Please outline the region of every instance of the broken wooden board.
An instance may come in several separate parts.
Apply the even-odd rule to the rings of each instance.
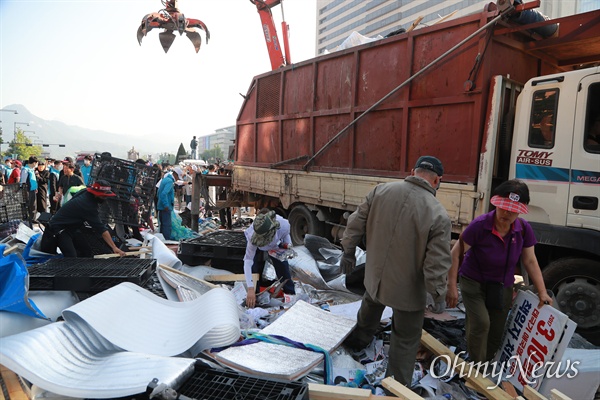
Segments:
[[[483,377],[481,373],[475,369],[471,363],[468,363],[456,355],[449,349],[424,330],[422,332],[421,343],[437,356],[445,356],[452,361],[447,363],[458,373],[465,372],[463,378],[475,388],[475,390],[485,395],[488,399],[499,400],[511,400],[514,398],[500,388],[496,387],[495,383],[489,379]]]
[[[391,377],[388,377],[382,380],[382,385],[388,390],[397,396],[401,399],[406,400],[422,400],[424,398],[415,393],[407,387]]]
[[[7,400],[28,400],[29,398],[23,389],[16,374],[2,365],[0,365],[0,371],[1,377],[7,390],[9,396]],[[0,400],[4,400],[5,398],[2,390],[0,388]]]

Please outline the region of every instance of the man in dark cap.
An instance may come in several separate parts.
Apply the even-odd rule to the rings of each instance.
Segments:
[[[248,289],[247,290],[246,306],[252,309],[256,303],[256,292],[259,287],[255,288],[252,278],[253,272],[262,275],[264,267],[265,256],[270,250],[287,249],[292,247],[292,243],[290,235],[290,225],[288,221],[267,208],[263,208],[255,218],[253,224],[244,232],[247,240],[246,252],[244,258],[244,272]],[[277,277],[287,281],[283,287],[283,292],[287,294],[295,294],[295,290],[287,261],[282,261],[269,255],[271,262],[275,268]]]
[[[379,326],[382,313],[387,305],[393,309],[392,328],[388,367],[385,376],[392,376],[402,384],[410,386],[417,352],[420,341],[426,303],[426,291],[432,295],[435,303],[433,312],[442,312],[445,307],[446,283],[448,271],[451,265],[450,250],[451,223],[446,211],[435,196],[443,174],[443,165],[437,158],[430,156],[421,156],[410,174],[404,181],[390,182],[378,185],[367,195],[365,200],[348,219],[342,242],[344,252],[341,265],[346,274],[354,269],[356,246],[361,243],[364,234],[367,238],[367,257],[364,282],[366,289],[358,315],[356,328],[344,343],[353,351],[358,351],[370,344]]]
[[[62,160],[62,164],[65,166],[70,164],[73,165],[73,174],[82,178],[82,182],[83,180],[83,176],[79,167],[73,160],[73,158],[67,156]],[[61,179],[64,174],[64,167],[63,169],[59,174],[59,180]]]
[[[50,172],[46,168],[46,161],[42,160],[39,161],[37,170],[35,172],[38,188],[36,199],[37,203],[37,212],[47,212],[48,208],[48,184],[50,177]]]
[[[115,254],[126,255],[114,243],[106,225],[99,218],[99,207],[106,197],[115,197],[108,182],[99,180],[85,190],[76,193],[71,200],[61,207],[51,219],[48,226],[44,232],[41,243],[41,251],[55,255],[58,247],[65,257],[92,257],[91,247],[81,234],[80,230],[86,222],[99,234]]]

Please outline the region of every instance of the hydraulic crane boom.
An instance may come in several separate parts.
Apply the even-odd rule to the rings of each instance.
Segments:
[[[291,63],[288,38],[289,34],[289,27],[284,18],[282,22],[283,45],[284,48],[282,52],[271,10],[271,8],[282,3],[282,0],[250,0],[256,7],[261,19],[261,22],[272,68],[274,70]]]

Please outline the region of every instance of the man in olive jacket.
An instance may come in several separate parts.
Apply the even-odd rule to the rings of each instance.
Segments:
[[[366,199],[349,218],[342,241],[344,252],[341,264],[347,274],[354,268],[356,247],[366,233],[367,255],[364,281],[366,289],[358,315],[356,327],[344,344],[352,350],[356,351],[368,346],[377,330],[385,305],[393,308],[392,330],[388,364],[386,376],[392,376],[404,385],[411,385],[414,364],[420,340],[426,304],[426,291],[432,295],[435,303],[434,312],[444,311],[447,274],[451,265],[450,248],[451,223],[446,211],[435,196],[443,174],[443,166],[437,158],[429,156],[421,156],[409,176],[404,181],[379,184],[367,195]]]

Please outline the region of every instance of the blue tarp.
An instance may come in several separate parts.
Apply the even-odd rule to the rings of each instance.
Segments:
[[[22,253],[22,256],[25,261],[27,266],[30,266],[34,264],[38,264],[43,263],[51,259],[56,258],[63,258],[62,254],[49,254],[34,250],[33,246],[37,240],[41,237],[42,233],[37,233],[32,236],[29,240],[27,244]]]
[[[29,276],[27,268],[23,259],[19,255],[13,254],[5,256],[0,252],[0,310],[23,314],[43,319],[48,319],[28,297]]]

